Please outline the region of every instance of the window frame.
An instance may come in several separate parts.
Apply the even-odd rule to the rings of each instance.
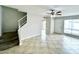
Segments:
[[[79,24],[79,22],[73,21],[75,20],[79,21],[79,19],[71,19],[73,20],[69,19],[68,21],[69,21],[70,24],[71,22],[70,26],[72,27],[68,28],[65,27],[67,24],[65,22],[68,20],[64,20],[64,29],[64,33],[68,34],[77,35],[77,34],[73,34],[72,32],[77,31],[78,31],[79,34],[79,31],[79,29],[78,29],[72,26],[74,26],[74,22],[75,23]],[[70,30],[71,32],[71,33],[68,33],[65,31]],[[79,37],[79,35],[78,33],[78,35]]]

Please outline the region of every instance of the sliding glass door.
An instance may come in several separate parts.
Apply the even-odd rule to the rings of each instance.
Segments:
[[[75,19],[71,20],[64,20],[64,33],[75,35],[79,36],[79,19]]]

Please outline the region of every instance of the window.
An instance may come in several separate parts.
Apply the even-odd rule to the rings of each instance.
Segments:
[[[65,29],[64,32],[70,34],[71,34],[71,30],[69,29]]]
[[[79,23],[75,23],[77,22],[73,23],[73,25],[72,29],[75,30],[79,30]]]
[[[78,35],[79,37],[79,20],[77,19],[73,19],[75,20],[64,20],[64,33],[73,34],[74,35]]]
[[[71,22],[73,21],[69,20],[65,20],[64,24],[66,25],[64,25],[65,29],[71,29]]]

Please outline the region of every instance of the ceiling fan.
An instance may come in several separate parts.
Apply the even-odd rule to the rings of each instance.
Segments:
[[[46,14],[57,15],[62,15],[62,11],[58,11],[53,9],[48,9],[52,12]]]

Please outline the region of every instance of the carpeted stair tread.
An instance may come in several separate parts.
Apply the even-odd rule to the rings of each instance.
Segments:
[[[0,49],[1,51],[12,47],[18,45],[19,45],[19,41],[17,32],[6,32],[8,33],[4,33],[2,36],[1,38],[0,36]]]
[[[0,51],[10,48],[19,44],[18,40],[14,40],[0,44]]]
[[[8,33],[4,33],[2,37],[4,40],[5,38],[8,39],[18,35],[16,32],[6,32]]]
[[[11,38],[6,39],[8,38],[3,39],[3,37],[0,41],[0,43],[9,42],[7,41],[17,40],[18,38],[18,36],[16,36]]]

